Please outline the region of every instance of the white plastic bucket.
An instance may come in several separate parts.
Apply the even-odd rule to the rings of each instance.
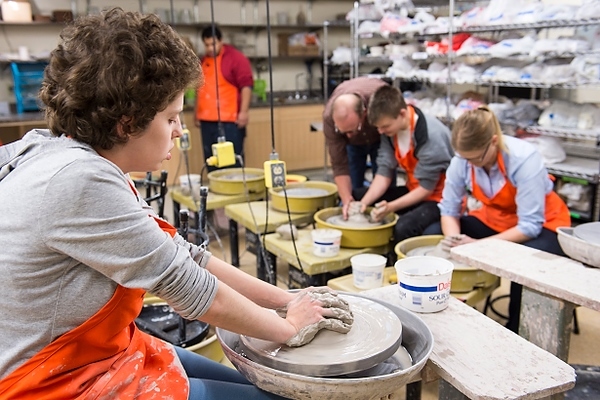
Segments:
[[[179,176],[179,182],[181,189],[182,194],[188,196],[192,193],[195,197],[199,198],[200,184],[200,174],[188,174]],[[191,183],[191,193],[190,190],[190,181]]]
[[[395,264],[397,274],[400,297],[400,304],[411,311],[427,313],[440,311],[447,307],[450,297],[450,292],[453,264],[451,261],[442,258],[431,256],[414,256],[398,260]]]
[[[333,229],[315,229],[311,231],[313,243],[313,255],[321,257],[333,257],[339,254],[342,232],[341,230]]]
[[[353,282],[356,287],[360,289],[371,289],[381,287],[383,283],[384,270],[387,263],[387,258],[381,255],[365,253],[353,256],[350,260],[352,266]]]

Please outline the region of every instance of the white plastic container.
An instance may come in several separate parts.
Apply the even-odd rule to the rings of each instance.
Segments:
[[[182,194],[188,196],[192,193],[194,198],[199,198],[200,194],[200,174],[190,174],[188,175],[181,175],[179,178],[179,182],[181,189]],[[191,183],[191,193],[190,190],[190,181]]]
[[[398,260],[395,264],[397,275],[400,298],[400,304],[411,311],[427,313],[440,311],[447,307],[450,297],[450,292],[453,264],[451,261],[442,258],[431,256],[414,256]]]
[[[353,256],[350,260],[351,261],[354,287],[355,286],[360,289],[371,289],[381,287],[383,283],[384,270],[387,263],[387,258],[381,255],[365,253]]]
[[[333,257],[339,254],[342,232],[341,230],[333,229],[315,229],[311,231],[313,243],[313,255],[320,257]]]

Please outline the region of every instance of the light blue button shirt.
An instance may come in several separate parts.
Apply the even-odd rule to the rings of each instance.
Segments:
[[[553,182],[549,177],[541,155],[534,146],[523,140],[508,136],[504,136],[504,142],[508,151],[502,151],[501,155],[503,158],[506,170],[506,175],[511,184],[517,189],[516,200],[518,221],[517,228],[526,236],[534,238],[540,234],[545,218],[545,196],[553,190]],[[494,197],[505,184],[505,178],[499,169],[497,162],[487,174],[483,168],[474,166],[466,160],[455,156],[447,169],[442,201],[439,205],[442,216],[460,217],[463,198],[474,190],[471,178],[471,166],[475,171],[475,179],[482,192],[489,198]]]

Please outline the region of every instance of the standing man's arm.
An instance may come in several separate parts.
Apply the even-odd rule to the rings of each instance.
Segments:
[[[343,209],[346,210],[348,205],[354,200],[352,196],[352,187],[349,169],[347,152],[346,148],[347,142],[343,136],[335,132],[335,128],[332,117],[323,115],[323,130],[330,157],[334,179],[334,181],[337,187],[339,196],[343,204]]]
[[[237,118],[236,123],[239,128],[245,128],[249,121],[249,110],[251,99],[252,91],[251,87],[246,86],[242,88],[241,93],[241,98],[240,109]]]
[[[236,123],[239,128],[245,128],[249,121],[249,109],[251,101],[252,91],[254,82],[251,64],[249,60],[243,53],[238,50],[233,49],[232,52],[233,57],[230,61],[232,62],[231,69],[233,73],[231,80],[240,91],[240,104]]]

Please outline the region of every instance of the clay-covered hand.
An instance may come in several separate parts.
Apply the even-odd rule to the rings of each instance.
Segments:
[[[476,241],[477,240],[463,234],[459,234],[457,235],[445,236],[440,243],[443,250],[449,252],[451,248]]]
[[[297,308],[308,299],[312,306],[317,306],[323,318],[317,321],[301,327],[296,334],[285,343],[291,347],[296,347],[304,345],[310,342],[320,330],[325,329],[332,330],[341,333],[348,333],[351,329],[354,318],[347,301],[341,297],[335,292],[325,287],[313,288],[312,287],[303,290],[289,303],[283,308],[276,310],[279,315],[289,320],[294,319],[299,310]]]
[[[353,200],[343,204],[342,211],[342,215],[344,220],[348,220],[348,218],[361,212],[361,203]]]
[[[370,215],[371,220],[375,222],[379,222],[383,220],[388,214],[392,212],[387,201],[382,201],[380,202],[375,204],[374,208],[371,210]]]

